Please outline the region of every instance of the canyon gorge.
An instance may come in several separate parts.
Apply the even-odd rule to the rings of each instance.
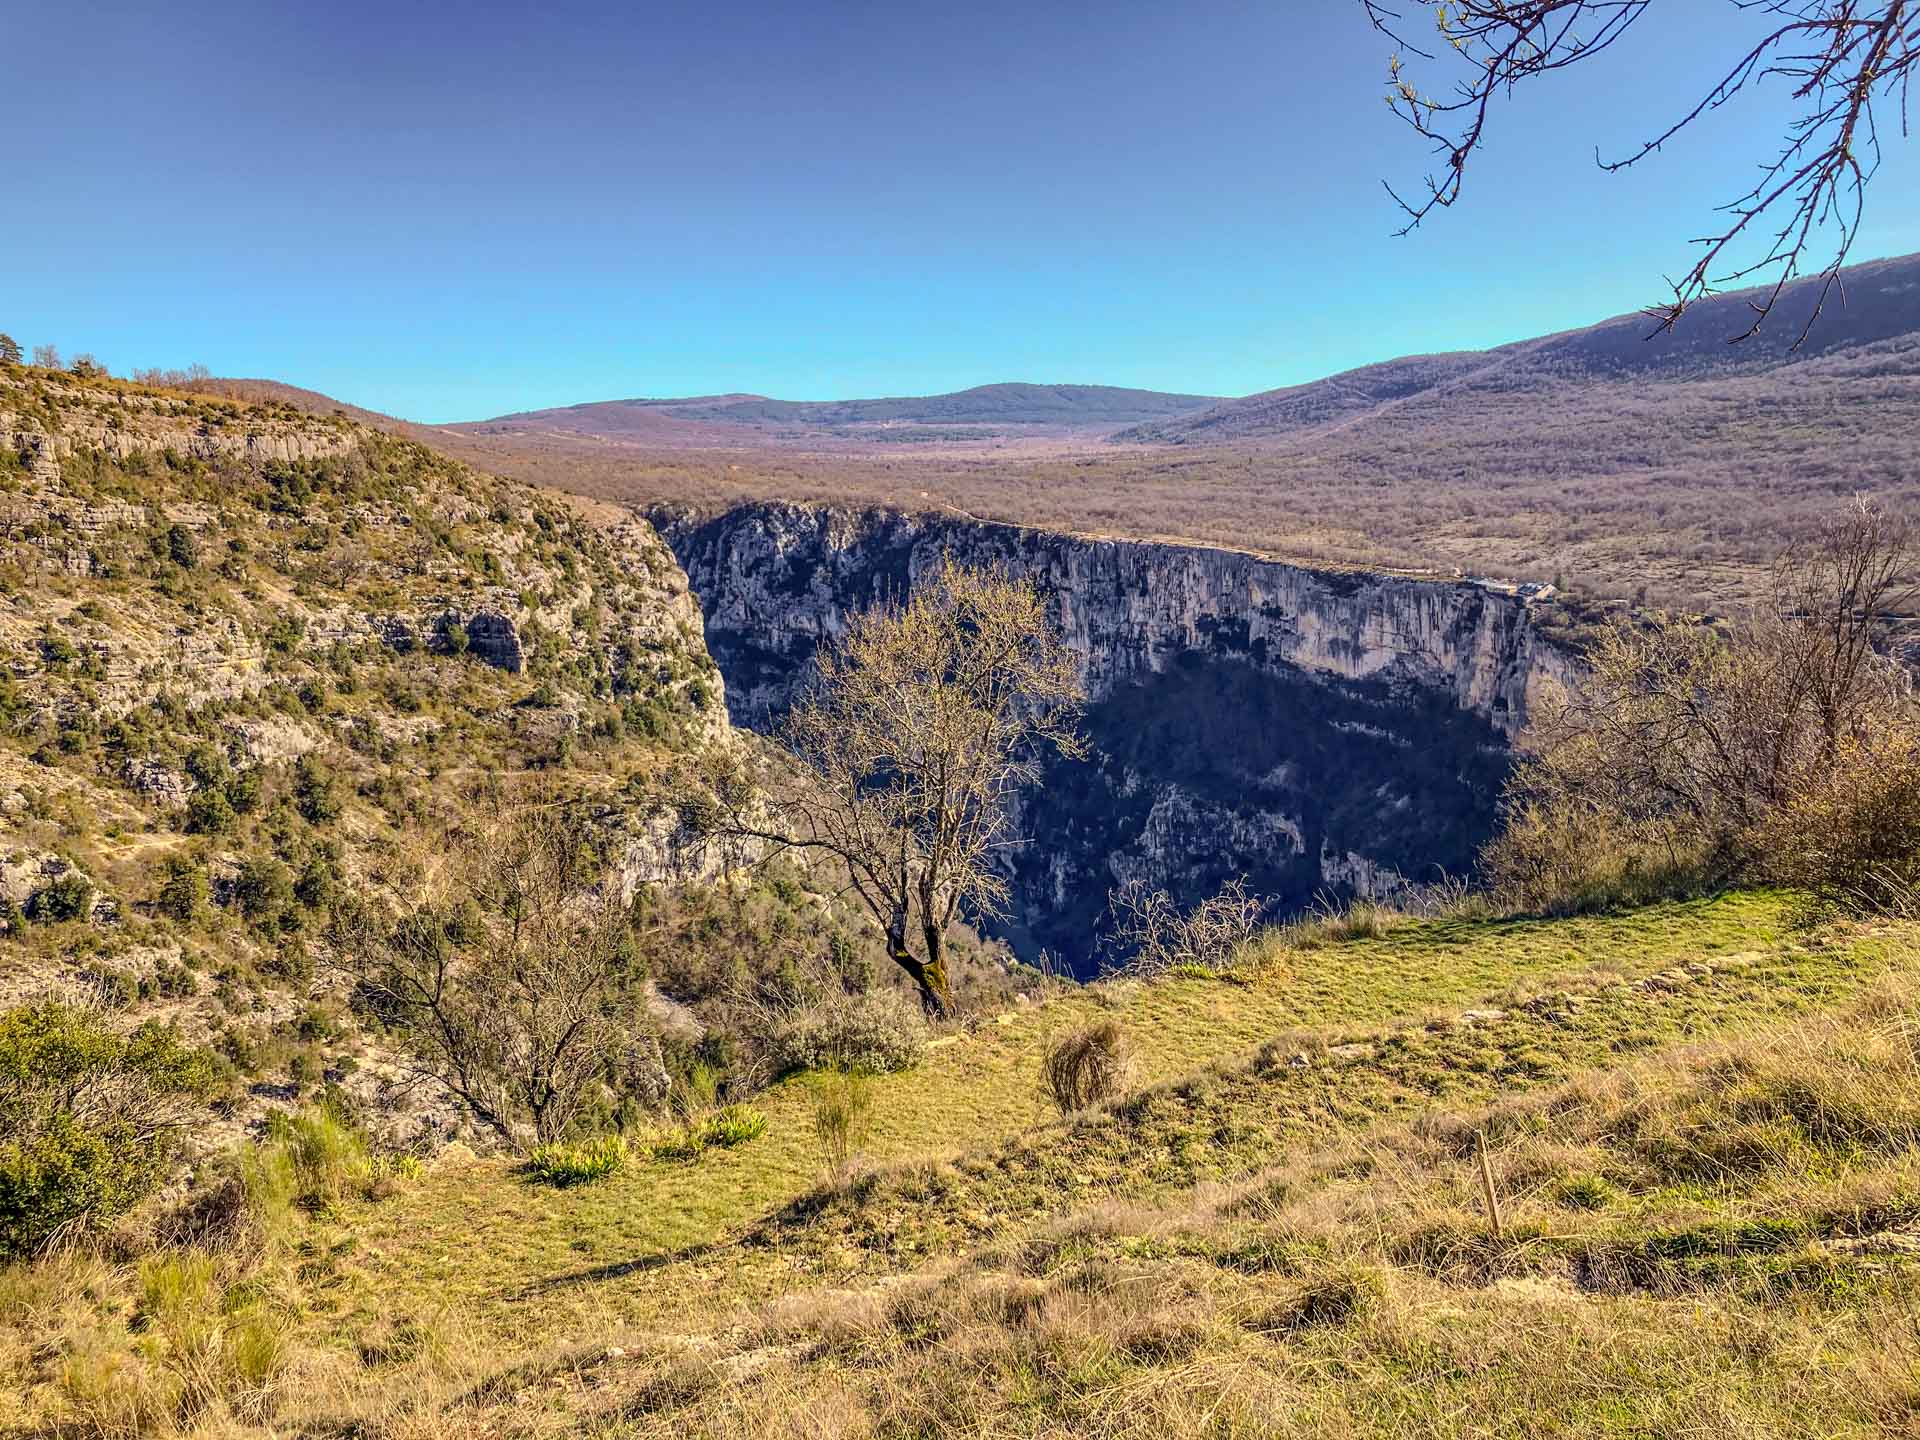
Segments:
[[[948,556],[964,566],[994,568],[1036,584],[1083,669],[1087,756],[1057,761],[1020,802],[1023,845],[1006,859],[1014,901],[994,928],[1030,960],[1045,954],[1085,976],[1113,956],[1109,892],[1135,880],[1190,906],[1242,875],[1274,916],[1300,912],[1318,900],[1381,894],[1467,872],[1492,827],[1513,741],[1543,689],[1568,675],[1570,655],[1544,622],[1557,607],[1550,589],[1474,579],[1311,568],[1221,548],[1073,536],[962,517],[823,506],[748,504],[711,514],[663,505],[649,514],[685,570],[704,615],[707,647],[722,673],[734,723],[770,731],[806,677],[813,652],[844,632],[849,615],[907,593]]]

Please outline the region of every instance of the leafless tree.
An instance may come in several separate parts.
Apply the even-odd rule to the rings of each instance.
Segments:
[[[1127,973],[1150,977],[1187,964],[1215,970],[1224,967],[1251,936],[1261,916],[1261,902],[1249,894],[1244,877],[1228,881],[1218,893],[1183,913],[1166,890],[1150,888],[1144,881],[1132,881],[1110,893],[1109,906],[1114,919],[1113,939],[1128,955],[1119,968]]]
[[[947,560],[931,582],[904,602],[880,606],[853,619],[843,643],[820,654],[815,682],[781,727],[789,764],[754,792],[737,783],[720,784],[719,832],[781,850],[796,849],[831,857],[885,936],[889,956],[915,981],[927,1012],[941,1015],[951,1007],[944,938],[965,905],[975,914],[1000,913],[1008,896],[998,858],[1017,841],[1011,804],[1017,789],[1038,779],[1046,752],[1077,755],[1082,745],[1073,727],[1082,693],[1073,659],[1050,623],[1036,588],[994,574],[969,571]]]
[[[1812,762],[1826,766],[1843,740],[1857,739],[1906,692],[1907,675],[1883,653],[1891,626],[1911,614],[1917,593],[1913,577],[1917,542],[1912,522],[1862,499],[1819,531],[1787,548],[1774,570],[1771,604],[1763,616],[1763,636],[1787,677],[1786,691],[1796,710],[1804,705],[1814,742]]]
[[[172,388],[188,388],[200,385],[210,379],[211,373],[206,365],[195,363],[184,369],[174,368],[135,368],[129,374],[136,383],[157,387]]]
[[[629,1051],[652,1037],[621,888],[602,878],[591,827],[578,807],[550,797],[512,806],[496,801],[484,823],[441,853],[423,857],[416,884],[390,904],[347,907],[335,923],[331,938],[337,962],[355,980],[373,1008],[400,1031],[419,1074],[446,1088],[507,1145],[561,1137],[594,1098],[610,1070],[628,1068]]]
[[[1487,853],[1491,879],[1522,897],[1542,898],[1605,851],[1642,852],[1671,867],[1694,866],[1721,880],[1754,871],[1777,842],[1776,818],[1825,785],[1839,755],[1879,744],[1888,726],[1914,731],[1910,677],[1888,650],[1889,622],[1913,601],[1914,534],[1910,523],[1861,500],[1810,540],[1787,551],[1778,564],[1770,602],[1726,629],[1687,622],[1651,624],[1620,619],[1590,647],[1579,688],[1544,702],[1526,737],[1527,751],[1509,788],[1507,829]]]
[[[41,344],[33,347],[33,366],[52,369],[61,368],[61,358],[57,346],[50,344]]]
[[[1668,299],[1647,310],[1659,330],[1672,328],[1691,304],[1726,286],[1752,282],[1768,285],[1745,330],[1731,339],[1746,339],[1761,327],[1786,285],[1805,272],[1804,262],[1832,236],[1817,273],[1824,280],[1795,345],[1802,343],[1835,287],[1859,231],[1866,189],[1881,160],[1882,130],[1890,122],[1906,136],[1908,88],[1920,55],[1920,0],[1727,0],[1732,10],[1764,16],[1763,33],[1730,59],[1717,81],[1642,145],[1614,158],[1595,157],[1608,172],[1629,168],[1653,155],[1693,123],[1767,80],[1784,82],[1798,108],[1776,153],[1762,161],[1757,182],[1720,208],[1724,221],[1696,242],[1701,252]],[[1443,157],[1441,169],[1425,178],[1423,195],[1410,201],[1388,187],[1408,218],[1401,234],[1458,200],[1468,163],[1484,142],[1494,101],[1523,83],[1593,59],[1611,49],[1645,16],[1656,0],[1453,0],[1437,9],[1438,50],[1454,54],[1468,73],[1444,99],[1417,89],[1397,53],[1390,62],[1388,104]],[[1383,0],[1360,0],[1372,22],[1410,53],[1435,58],[1405,38],[1401,13]],[[1662,0],[1660,14],[1677,12],[1680,0]]]

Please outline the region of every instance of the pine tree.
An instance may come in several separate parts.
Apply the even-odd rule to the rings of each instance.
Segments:
[[[4,332],[0,332],[0,364],[15,365],[22,363],[23,353],[17,341]]]

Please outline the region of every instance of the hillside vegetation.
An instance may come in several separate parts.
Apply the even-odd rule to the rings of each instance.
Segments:
[[[681,833],[677,768],[728,736],[721,690],[682,571],[645,521],[504,482],[348,418],[21,367],[0,372],[0,1007],[55,992],[106,1008],[127,1025],[167,1020],[221,1057],[220,1094],[192,1144],[215,1153],[265,1113],[331,1095],[392,1139],[467,1133],[471,1119],[403,1062],[349,979],[328,963],[343,901],[397,895],[502,802],[522,793],[567,800],[594,826],[598,859],[646,917],[639,965],[669,1085],[697,1071],[696,1089],[746,1079],[778,1011],[874,972],[875,941],[788,869],[714,889],[707,860]],[[974,979],[988,962],[968,947],[959,962]],[[759,1038],[737,1044],[746,1000]]]

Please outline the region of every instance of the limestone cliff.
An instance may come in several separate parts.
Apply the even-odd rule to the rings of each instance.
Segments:
[[[663,507],[652,516],[685,568],[705,614],[708,649],[722,668],[735,721],[764,728],[788,700],[817,646],[841,633],[851,612],[913,587],[947,553],[962,564],[997,566],[1040,585],[1085,674],[1091,757],[1057,765],[1023,807],[1030,843],[1012,863],[1018,907],[1008,926],[1016,941],[1067,956],[1083,973],[1093,962],[1109,889],[1137,877],[1193,902],[1235,874],[1246,874],[1279,912],[1301,907],[1320,893],[1353,894],[1465,870],[1489,831],[1511,741],[1540,686],[1569,665],[1537,624],[1545,589],[1317,569],[1209,547],[1066,536],[961,517],[754,504],[709,517]]]

